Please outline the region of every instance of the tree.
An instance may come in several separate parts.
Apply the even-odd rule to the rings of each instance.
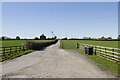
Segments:
[[[58,36],[55,36],[51,39],[55,40],[57,37]]]
[[[108,39],[112,39],[112,37],[108,37]]]
[[[36,40],[39,40],[39,38],[37,37],[33,38]]]
[[[67,37],[63,38],[61,39],[63,40],[67,40]]]
[[[57,37],[58,36],[55,36],[55,40]]]
[[[46,40],[46,37],[43,33],[40,37],[41,40]]]
[[[18,36],[17,35],[16,40],[20,40],[20,37]]]
[[[6,40],[5,39],[2,35],[2,40]]]

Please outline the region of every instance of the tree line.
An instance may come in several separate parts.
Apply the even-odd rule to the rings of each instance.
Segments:
[[[58,37],[55,36],[51,38],[41,39],[37,37],[36,37],[32,39],[28,39],[24,38],[25,39],[21,38],[19,37],[21,36],[16,36],[16,38],[9,38],[11,37],[2,36],[0,39],[1,40],[54,40]]]

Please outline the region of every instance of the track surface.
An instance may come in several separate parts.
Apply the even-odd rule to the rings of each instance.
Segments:
[[[77,52],[71,50],[67,50],[59,49],[59,46],[60,42],[57,43],[46,48],[45,50],[37,51],[31,53],[20,57],[12,60],[8,61],[2,63],[2,77],[5,78],[112,78],[115,77],[102,71],[96,66],[91,62],[84,56]]]

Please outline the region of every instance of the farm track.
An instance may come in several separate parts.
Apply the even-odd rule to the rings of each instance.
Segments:
[[[0,65],[2,65],[2,77],[5,78],[114,78],[114,76],[106,73],[102,71],[96,66],[91,62],[84,56],[75,51],[71,50],[67,50],[59,49],[59,46],[60,42],[59,42],[55,44],[50,46],[43,50],[37,51],[31,53],[20,57],[9,61],[4,62]]]

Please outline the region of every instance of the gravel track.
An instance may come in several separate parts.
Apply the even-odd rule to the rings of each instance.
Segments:
[[[29,54],[21,56],[21,57],[11,60],[4,62],[0,65],[2,65],[2,77],[5,78],[114,78],[114,76],[106,73],[102,71],[96,66],[91,62],[84,56],[77,52],[72,50],[67,50],[59,49],[59,46],[60,42],[59,42],[55,44],[50,46],[43,50],[33,52]]]

